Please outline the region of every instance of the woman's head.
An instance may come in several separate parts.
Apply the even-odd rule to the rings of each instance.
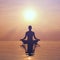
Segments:
[[[32,28],[31,24],[30,26],[29,24],[28,29],[31,30]]]

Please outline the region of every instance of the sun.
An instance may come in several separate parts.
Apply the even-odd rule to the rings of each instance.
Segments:
[[[23,14],[24,15],[24,19],[29,21],[33,21],[36,17],[36,11],[32,9],[26,9]]]

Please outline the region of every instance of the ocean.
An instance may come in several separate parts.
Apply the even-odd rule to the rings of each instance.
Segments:
[[[24,49],[19,45],[21,45],[23,44],[19,41],[0,41],[0,60],[60,60],[60,41],[40,41],[38,44],[41,46],[36,48],[34,56],[30,56],[26,55]]]

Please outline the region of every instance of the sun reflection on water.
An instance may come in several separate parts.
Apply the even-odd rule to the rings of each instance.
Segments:
[[[26,59],[30,60],[33,58],[29,57]]]
[[[29,57],[24,58],[24,60],[33,60],[33,58],[29,56]]]

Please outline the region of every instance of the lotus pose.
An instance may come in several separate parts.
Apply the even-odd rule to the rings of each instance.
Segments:
[[[24,38],[20,40],[24,43],[22,44],[27,44],[32,43],[34,46],[34,44],[37,45],[37,42],[41,40],[39,39],[37,39],[34,32],[32,30],[32,26],[28,26],[28,30],[30,31],[27,31]],[[26,52],[28,52],[28,49],[27,51],[25,47]],[[32,48],[34,52],[35,48],[34,49]],[[24,39],[28,38],[27,39],[27,40]],[[34,38],[34,39],[33,40],[33,38]]]

